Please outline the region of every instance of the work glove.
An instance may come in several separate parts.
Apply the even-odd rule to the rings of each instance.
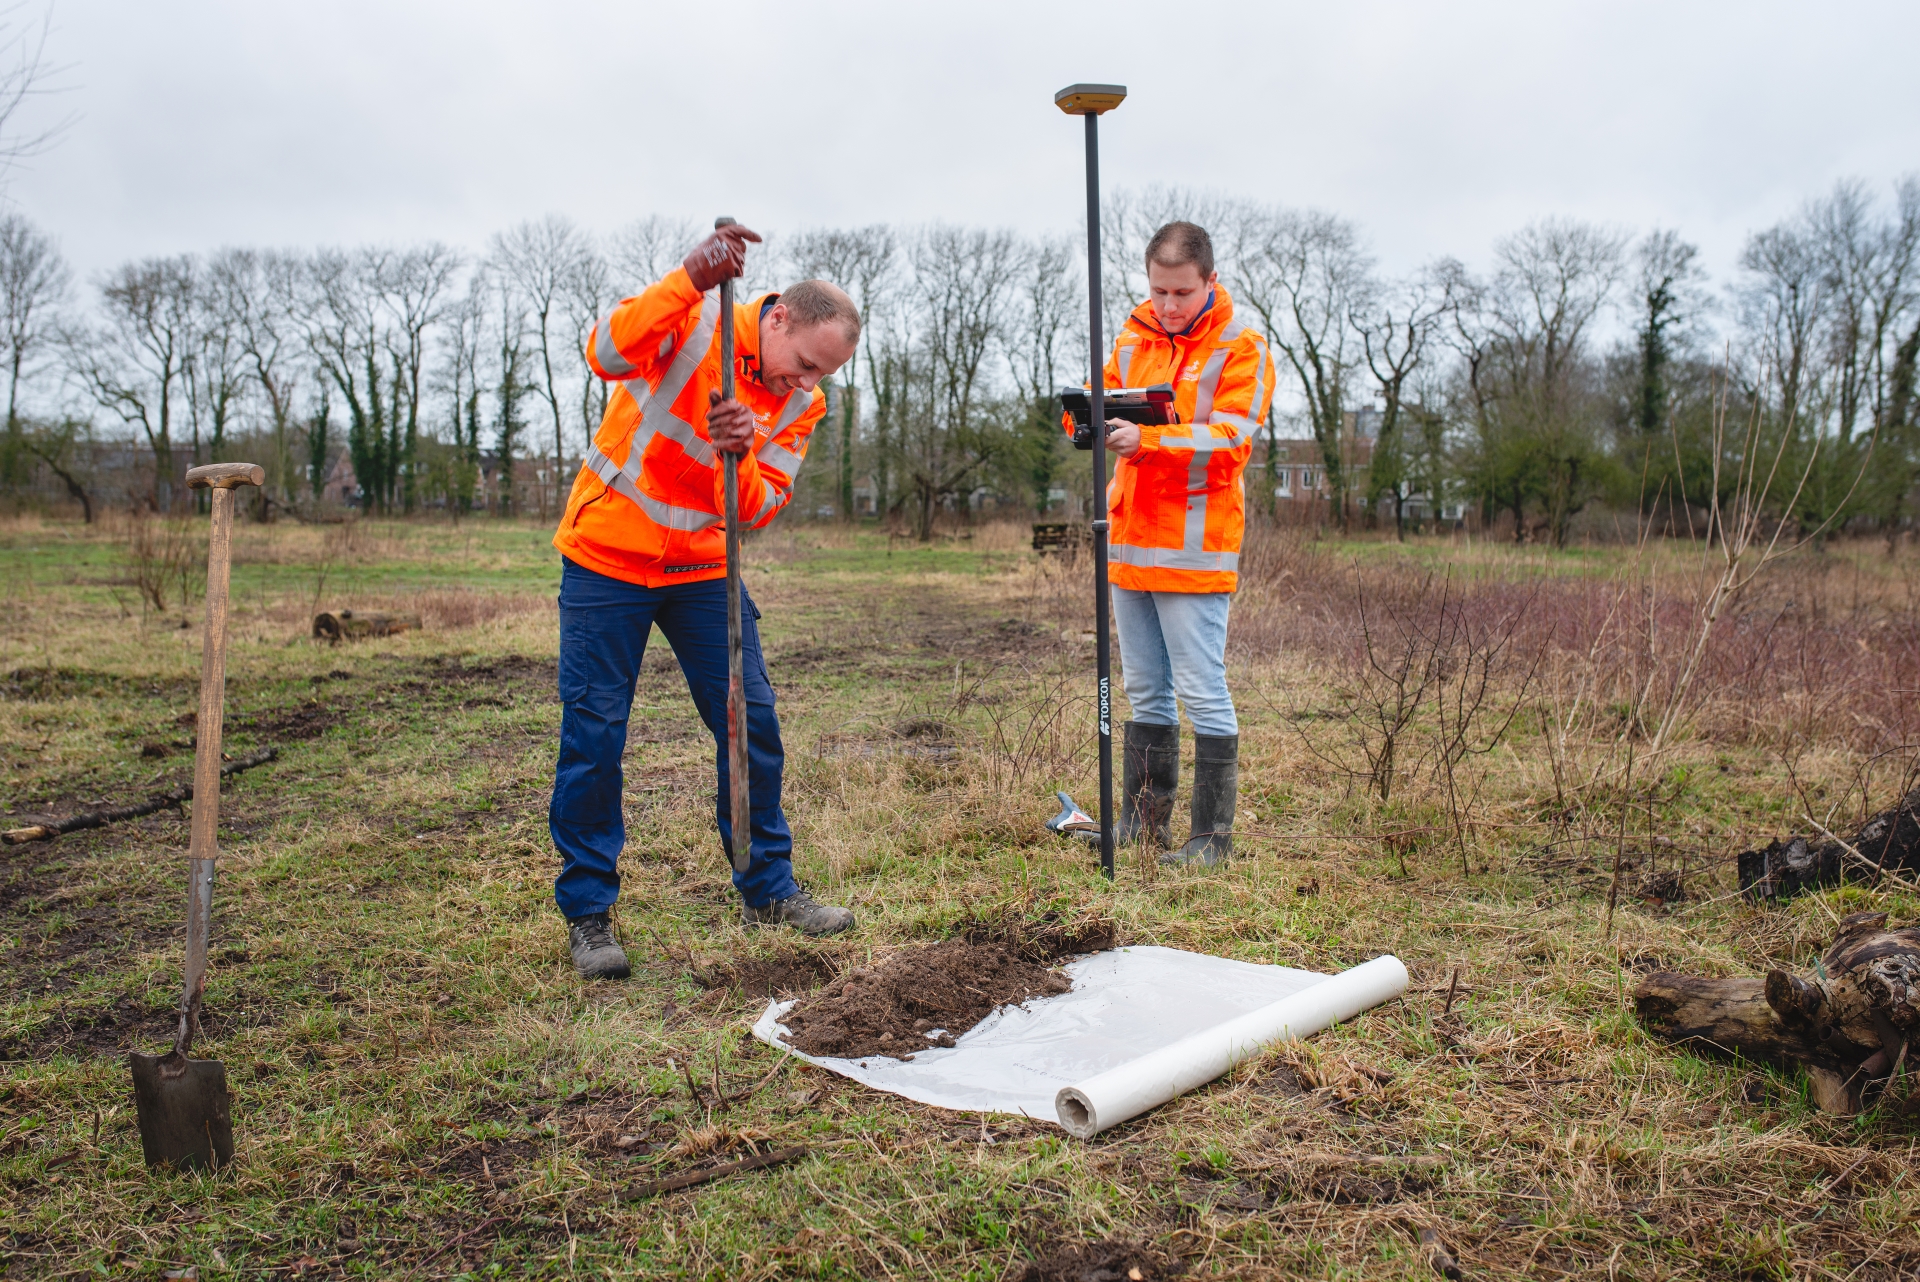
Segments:
[[[759,243],[762,239],[756,232],[737,224],[731,224],[717,229],[697,245],[685,259],[683,265],[696,290],[702,294],[724,281],[742,275],[747,242]]]
[[[737,455],[743,455],[753,448],[756,437],[755,420],[750,409],[737,400],[722,400],[718,391],[709,391],[710,408],[707,423],[709,441],[719,450]]]

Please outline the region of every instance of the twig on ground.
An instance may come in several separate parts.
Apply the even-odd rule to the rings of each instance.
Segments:
[[[193,784],[188,783],[134,805],[79,812],[62,820],[4,831],[0,837],[6,844],[22,844],[141,817],[178,806],[193,798]],[[222,764],[220,776],[225,778],[274,760],[277,756],[277,748],[267,748],[243,758]]]
[[[806,1155],[810,1151],[805,1145],[747,1158],[696,1171],[684,1172],[677,1175],[636,1185],[627,1195],[629,1200],[639,1200],[691,1187],[739,1173],[783,1164]]]

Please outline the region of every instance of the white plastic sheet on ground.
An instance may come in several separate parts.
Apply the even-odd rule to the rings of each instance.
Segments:
[[[759,1039],[863,1084],[934,1106],[957,1110],[1023,1114],[1037,1120],[1055,1120],[1077,1135],[1091,1135],[1200,1085],[1278,1037],[1303,1037],[1405,991],[1407,973],[1396,958],[1384,957],[1333,977],[1291,968],[1246,963],[1164,947],[1146,946],[1109,950],[1066,965],[1073,991],[994,1012],[949,1048],[929,1047],[907,1062],[879,1056],[856,1059],[805,1056],[787,1046],[780,1018],[793,1003],[772,1001],[752,1031]]]

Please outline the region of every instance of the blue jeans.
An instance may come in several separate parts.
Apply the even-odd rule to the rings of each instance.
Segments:
[[[1184,705],[1196,735],[1227,736],[1238,734],[1237,718],[1226,680],[1225,648],[1231,593],[1142,592],[1116,587],[1111,592],[1121,654],[1122,682],[1133,720],[1147,724],[1178,725],[1178,703]]]
[[[563,558],[558,682],[563,708],[560,743],[550,811],[550,831],[564,863],[554,885],[557,907],[569,918],[607,910],[619,896],[617,860],[626,840],[622,807],[623,762],[629,715],[650,629],[657,624],[677,657],[698,712],[714,737],[717,780],[715,811],[724,855],[732,850],[726,722],[728,680],[726,583],[719,579],[651,589],[605,576]],[[752,809],[751,858],[747,873],[733,873],[733,882],[748,905],[758,908],[796,893],[791,867],[792,837],[780,803],[784,755],[775,706],[757,634],[758,612],[747,599],[743,613],[743,650]]]

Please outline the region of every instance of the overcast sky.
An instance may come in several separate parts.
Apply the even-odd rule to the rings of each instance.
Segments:
[[[1542,215],[1568,215],[1636,229],[1669,224],[1701,244],[1716,276],[1728,274],[1743,238],[1851,175],[1884,190],[1920,165],[1920,4],[1905,3],[1324,3],[765,3],[505,3],[500,0],[56,0],[49,53],[70,90],[34,110],[78,117],[58,146],[11,176],[8,197],[57,236],[84,276],[130,257],[247,244],[296,246],[437,238],[474,248],[507,223],[556,211],[602,231],[649,212],[708,218],[723,211],[774,233],[819,225],[936,220],[1068,232],[1082,211],[1081,127],[1051,106],[1054,90],[1079,80],[1125,83],[1131,97],[1101,125],[1108,188],[1166,182],[1336,211],[1359,221],[1385,265],[1400,269],[1445,252],[1482,262],[1494,238]]]

